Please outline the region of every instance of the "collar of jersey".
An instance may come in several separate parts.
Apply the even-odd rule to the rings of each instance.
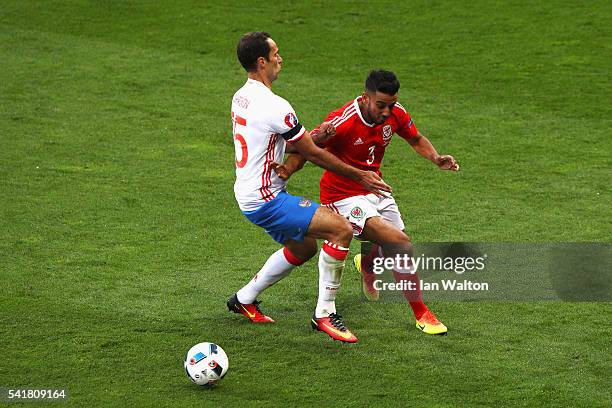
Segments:
[[[260,86],[271,92],[271,91],[266,85],[261,82],[254,79],[248,78],[247,79],[247,83],[257,86]]]
[[[362,116],[361,112],[359,107],[358,100],[361,99],[361,96],[359,96],[354,99],[354,106],[359,117],[364,124],[369,127],[373,127],[376,125],[374,124],[370,124],[366,122]]]

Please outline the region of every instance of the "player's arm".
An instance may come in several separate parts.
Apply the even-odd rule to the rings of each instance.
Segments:
[[[305,164],[307,160],[299,153],[292,153],[287,156],[285,162],[281,164],[275,162],[271,163],[272,168],[282,180],[287,180],[296,172],[302,169]]]
[[[339,174],[356,181],[363,185],[367,190],[379,195],[384,192],[391,192],[392,190],[377,174],[371,171],[364,171],[351,166],[343,162],[331,153],[316,146],[307,131],[302,137],[295,141],[291,142],[299,154],[305,159],[325,169]]]
[[[302,169],[307,160],[299,153],[292,143],[287,143],[285,152],[289,154],[287,158],[283,164],[273,163],[273,168],[280,178],[284,180],[288,180],[292,174]],[[321,146],[336,134],[336,130],[331,122],[326,121],[322,123],[309,133],[313,141],[317,146]]]
[[[440,155],[428,138],[422,135],[418,130],[415,136],[405,139],[418,154],[436,164],[440,169],[444,170],[459,171],[459,166],[452,155]]]
[[[318,126],[309,133],[313,141],[317,146],[321,147],[330,139],[335,135],[336,131],[335,127],[329,122],[324,122]],[[291,143],[287,143],[285,151],[287,153],[297,153],[297,150],[293,147]]]

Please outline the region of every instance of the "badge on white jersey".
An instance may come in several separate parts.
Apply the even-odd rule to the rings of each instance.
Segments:
[[[288,127],[292,128],[299,124],[299,122],[295,114],[290,112],[290,113],[287,114],[284,119],[285,123]]]

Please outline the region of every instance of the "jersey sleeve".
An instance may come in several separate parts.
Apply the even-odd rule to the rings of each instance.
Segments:
[[[394,113],[398,119],[399,125],[396,132],[399,136],[405,139],[409,139],[418,136],[418,131],[410,115],[403,106],[398,103],[394,106]]]
[[[300,124],[296,114],[291,105],[291,104],[282,98],[278,97],[276,105],[271,111],[270,126],[272,131],[280,135],[286,142],[294,142],[300,139],[306,132],[305,128]]]

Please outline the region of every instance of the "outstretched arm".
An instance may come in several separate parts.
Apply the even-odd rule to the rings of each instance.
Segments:
[[[417,132],[417,136],[406,139],[411,146],[418,154],[436,164],[440,169],[444,170],[459,171],[459,166],[452,155],[439,155],[435,148],[429,140],[419,132]]]
[[[317,146],[322,147],[324,143],[333,137],[336,133],[336,129],[332,123],[326,120],[310,132],[311,139]],[[290,154],[298,152],[290,142],[286,146],[285,152]],[[296,169],[296,171],[301,169],[303,165]]]
[[[329,152],[316,146],[312,140],[308,131],[303,137],[292,143],[298,152],[302,156],[307,160],[323,168],[349,178],[358,182],[364,186],[369,191],[378,195],[384,195],[384,192],[392,192],[391,187],[384,182],[375,172],[361,170],[345,163]]]
[[[272,167],[281,179],[288,180],[292,174],[302,169],[307,160],[299,153],[292,143],[287,143],[285,152],[289,154],[284,163],[272,163]],[[329,121],[325,121],[315,128],[310,134],[312,140],[317,146],[321,147],[326,141],[335,136],[336,130],[334,126]]]

